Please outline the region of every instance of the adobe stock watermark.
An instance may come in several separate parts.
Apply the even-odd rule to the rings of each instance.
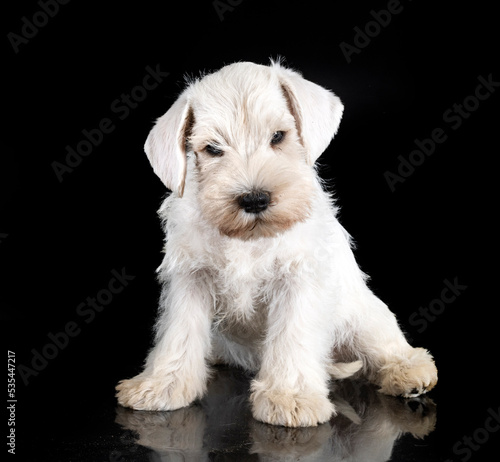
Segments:
[[[21,26],[19,32],[8,32],[7,37],[16,55],[20,50],[22,45],[26,45],[34,38],[38,35],[39,31],[47,25],[51,19],[55,17],[60,12],[60,6],[68,4],[71,0],[39,0],[37,4],[40,9],[34,12],[31,17],[23,16],[21,19]]]
[[[433,322],[445,311],[446,307],[455,302],[458,297],[467,289],[467,285],[462,284],[458,281],[458,277],[454,277],[452,281],[446,278],[443,282],[444,286],[440,293],[440,296],[430,301],[427,306],[422,306],[418,308],[418,310],[412,313],[409,318],[409,324],[414,327],[417,327],[417,333],[423,333],[428,327],[429,323]]]
[[[354,35],[352,40],[352,44],[345,42],[341,42],[339,46],[348,64],[351,63],[353,54],[358,54],[370,44],[372,40],[378,36],[391,22],[394,16],[400,14],[404,9],[404,7],[399,0],[389,0],[385,9],[380,9],[379,11],[371,10],[370,12],[371,20],[365,23],[365,24],[362,28],[358,26],[354,27]],[[413,0],[406,0],[410,2]]]
[[[51,162],[51,166],[60,184],[64,179],[64,175],[71,173],[81,164],[83,158],[87,157],[103,142],[104,138],[115,130],[117,121],[124,121],[131,113],[135,109],[147,98],[149,93],[154,90],[169,76],[169,72],[165,72],[160,69],[160,64],[157,64],[154,68],[148,65],[145,69],[146,73],[143,78],[141,84],[136,85],[127,93],[123,93],[110,104],[111,117],[105,117],[100,120],[95,128],[81,130],[82,138],[72,146],[68,145],[65,147],[66,151],[64,162],[56,161]]]
[[[112,277],[108,282],[106,288],[100,289],[94,297],[89,296],[75,308],[75,313],[80,317],[76,320],[67,322],[62,330],[54,333],[50,331],[47,336],[48,340],[46,344],[39,348],[35,348],[31,349],[32,357],[29,365],[21,364],[17,366],[17,371],[23,382],[27,386],[32,378],[35,377],[48,366],[49,362],[53,360],[58,356],[59,352],[65,349],[69,344],[71,339],[77,337],[82,331],[83,324],[89,324],[96,318],[97,314],[103,311],[106,307],[110,305],[116,295],[121,293],[136,277],[127,273],[124,266],[119,272],[115,269],[111,270]]]
[[[244,0],[215,0],[211,3],[221,22],[225,19],[224,16],[227,12],[233,12],[235,8],[241,4]]]
[[[470,460],[474,453],[478,451],[487,443],[490,438],[492,433],[497,433],[500,429],[500,407],[495,411],[492,407],[487,410],[488,415],[485,419],[482,425],[477,428],[469,435],[465,435],[458,441],[454,444],[452,449],[454,455],[461,458],[449,458],[444,462],[466,462]]]
[[[494,76],[490,73],[486,78],[480,75],[477,79],[479,83],[476,87],[473,93],[464,98],[462,102],[454,104],[443,112],[442,119],[446,125],[442,127],[437,127],[432,130],[427,138],[413,140],[415,148],[406,156],[400,155],[397,158],[399,163],[395,171],[388,171],[384,172],[384,177],[391,192],[395,191],[397,185],[402,184],[415,172],[417,167],[421,166],[436,150],[437,146],[443,143],[448,139],[450,131],[456,131],[462,126],[463,122],[469,118],[471,114],[478,110],[481,104],[492,96],[500,85],[500,82],[494,80]]]

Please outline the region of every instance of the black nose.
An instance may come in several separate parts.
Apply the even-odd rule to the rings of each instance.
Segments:
[[[241,208],[242,208],[248,213],[258,213],[264,211],[268,206],[270,202],[270,194],[266,192],[260,191],[253,191],[243,195],[238,198],[238,202]]]

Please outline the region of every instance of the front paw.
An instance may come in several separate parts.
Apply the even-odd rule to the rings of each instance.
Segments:
[[[320,393],[316,392],[312,392],[277,389],[267,389],[262,382],[255,381],[252,385],[252,393],[250,398],[252,405],[252,412],[255,419],[267,423],[274,425],[280,425],[288,427],[305,427],[316,426],[329,420],[335,412],[334,406],[327,397]]]
[[[394,396],[415,397],[427,392],[435,386],[437,382],[437,370],[431,355],[424,348],[414,348],[407,357],[390,361],[380,370],[378,383],[380,387],[380,392]]]
[[[118,401],[122,406],[132,408],[137,410],[160,411],[169,411],[181,408],[189,405],[197,398],[199,394],[177,379],[169,376],[163,377],[149,376],[140,374],[134,378],[120,381],[116,387],[117,392],[116,395]]]

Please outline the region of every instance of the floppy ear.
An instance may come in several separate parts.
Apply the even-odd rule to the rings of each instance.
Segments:
[[[336,133],[340,123],[344,107],[340,99],[332,92],[303,78],[299,73],[283,67],[278,63],[272,63],[276,71],[291,112],[295,119],[299,136],[308,154],[308,162],[311,166],[327,147]]]
[[[167,112],[157,120],[155,125],[149,134],[145,144],[144,149],[151,164],[155,172],[168,189],[182,197],[184,189],[186,170],[186,141],[187,131],[191,123],[191,111],[189,107],[187,96],[184,91]]]

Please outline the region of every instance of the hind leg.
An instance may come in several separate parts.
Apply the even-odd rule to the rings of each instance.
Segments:
[[[408,397],[415,397],[432,389],[437,384],[437,370],[431,355],[428,351],[422,348],[415,348],[409,345],[397,323],[395,316],[388,307],[370,292],[367,296],[368,301],[363,318],[359,325],[356,337],[356,348],[359,354],[364,360],[369,379],[380,388],[381,392],[390,395]]]

